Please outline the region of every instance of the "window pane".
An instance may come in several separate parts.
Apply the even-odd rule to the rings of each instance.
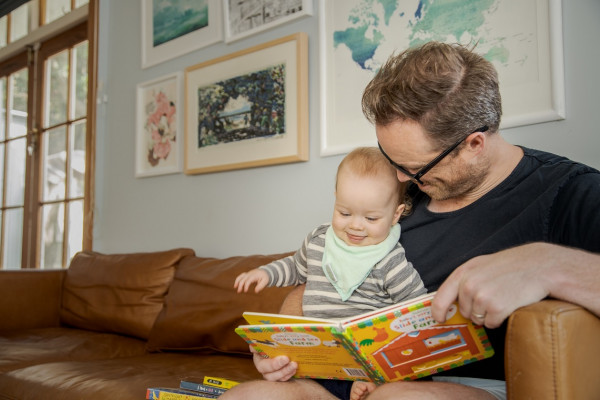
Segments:
[[[25,172],[26,148],[26,138],[20,138],[8,142],[7,155],[7,162],[6,166],[7,170],[6,179],[6,206],[22,206],[24,202]]]
[[[86,41],[74,48],[73,56],[74,62],[73,70],[74,72],[74,85],[75,92],[73,97],[74,111],[74,119],[84,117],[87,113],[87,95],[88,73],[87,69],[88,51],[88,42]]]
[[[46,8],[45,23],[47,24],[65,15],[70,12],[70,8],[71,2],[70,0],[46,0]]]
[[[76,0],[75,3],[75,8],[79,8],[81,6],[89,3],[89,0]]]
[[[64,203],[46,205],[42,207],[42,241],[40,263],[40,268],[62,268],[62,257],[64,230]]]
[[[27,129],[27,122],[28,108],[27,110],[28,94],[27,88],[28,84],[28,74],[27,69],[23,69],[10,76],[10,84],[11,86],[9,104],[11,105],[10,110],[10,120],[8,136],[9,138],[13,138],[26,135]]]
[[[22,237],[23,215],[23,211],[22,207],[17,209],[13,209],[5,210],[4,215],[5,220],[4,231],[4,248],[3,263],[2,265],[4,269],[21,269]]]
[[[69,185],[70,189],[69,197],[84,197],[85,179],[86,143],[86,121],[83,120],[73,125],[72,130],[71,144]]]
[[[3,141],[6,137],[5,133],[6,129],[6,115],[7,111],[6,104],[6,77],[2,77],[0,80],[0,141]]]
[[[0,48],[6,47],[7,43],[7,27],[8,17],[4,16],[0,18]]]
[[[66,130],[64,125],[55,129],[48,131],[43,134],[43,149],[44,149],[42,162],[43,178],[43,201],[56,200],[65,198],[66,172]]]
[[[10,42],[12,43],[25,36],[29,33],[30,29],[29,18],[29,4],[26,3],[18,8],[11,12],[11,29]]]
[[[46,69],[47,89],[45,109],[46,111],[46,126],[51,126],[66,121],[67,115],[68,78],[69,68],[69,52],[66,50],[49,58],[46,62]]]
[[[69,203],[69,220],[68,222],[69,230],[67,252],[68,256],[67,265],[74,255],[78,252],[82,250],[83,228],[83,200],[80,200]]]

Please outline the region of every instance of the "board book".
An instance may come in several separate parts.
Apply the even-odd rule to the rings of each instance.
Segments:
[[[146,400],[186,400],[209,399],[214,399],[219,397],[219,395],[215,395],[189,390],[178,388],[166,388],[159,387],[155,388],[148,388],[146,394]]]
[[[413,380],[490,357],[494,352],[483,327],[475,324],[461,315],[456,304],[452,304],[445,323],[436,323],[431,314],[431,304],[435,292],[411,300],[341,320],[334,320],[249,312],[242,314],[249,324],[237,327],[236,332],[263,357],[268,358],[285,355],[298,364],[296,378],[315,378],[371,381],[377,383],[405,380]]]
[[[239,383],[239,382],[218,377],[204,376],[203,378],[195,377],[186,377],[180,381],[180,388],[182,389],[191,390],[203,393],[215,395],[221,395],[226,391]]]

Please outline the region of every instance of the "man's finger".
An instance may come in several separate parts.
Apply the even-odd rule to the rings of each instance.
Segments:
[[[433,300],[432,307],[432,316],[436,321],[441,323],[446,321],[446,315],[452,303],[457,300],[462,273],[459,267],[448,276],[448,277],[439,288]]]

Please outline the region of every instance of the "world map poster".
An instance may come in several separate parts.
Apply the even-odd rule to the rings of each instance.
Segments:
[[[361,103],[362,91],[389,56],[430,41],[457,43],[470,47],[494,64],[499,74],[501,95],[503,100],[503,115],[501,129],[564,118],[564,85],[562,51],[561,0],[328,0],[320,2],[321,88],[321,155],[343,154],[358,146],[371,146],[376,144],[375,130],[362,114]]]

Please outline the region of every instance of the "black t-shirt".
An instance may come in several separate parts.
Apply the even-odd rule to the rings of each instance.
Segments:
[[[418,190],[413,195],[413,213],[401,221],[402,229],[401,243],[405,249],[407,258],[416,268],[429,291],[435,291],[454,269],[475,256],[494,253],[501,250],[532,242],[549,242],[583,249],[594,252],[600,252],[600,172],[592,168],[556,155],[531,149],[523,148],[524,156],[515,169],[504,181],[477,201],[457,211],[444,213],[434,213],[427,210],[429,197]],[[496,353],[492,358],[449,371],[445,375],[467,376],[497,379],[504,379],[504,340],[506,329],[506,323],[498,329],[486,329]]]

